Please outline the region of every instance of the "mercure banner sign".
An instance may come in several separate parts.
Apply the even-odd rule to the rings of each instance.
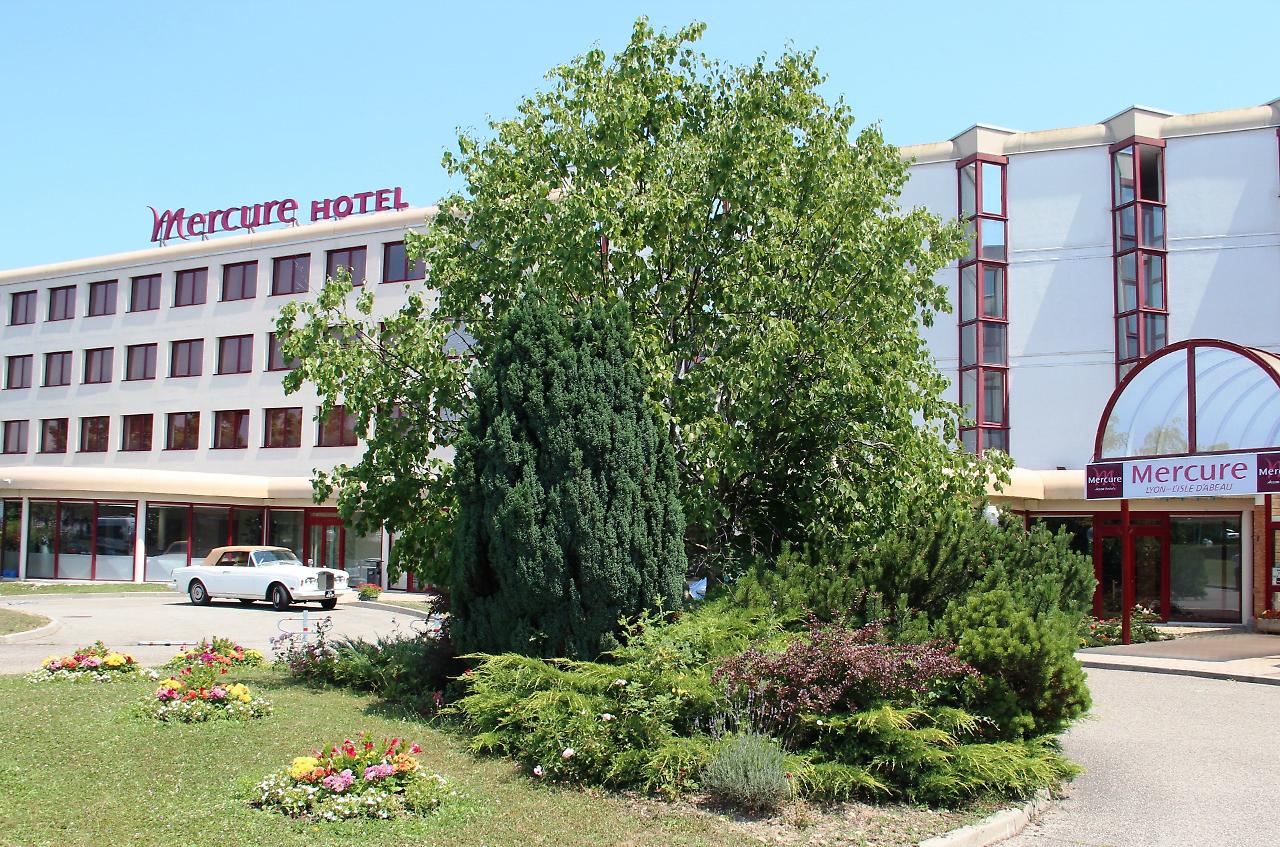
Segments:
[[[246,205],[232,206],[227,208],[188,212],[185,207],[161,212],[152,207],[153,219],[152,242],[164,242],[176,236],[184,240],[193,237],[205,237],[216,232],[247,231],[274,224],[297,224],[300,211],[305,209],[296,199],[287,198]],[[394,187],[361,192],[336,197],[309,201],[309,218],[311,222],[328,219],[341,219],[350,215],[406,209],[410,205],[402,199],[402,187]]]
[[[1280,451],[1267,452],[1208,454],[1172,458],[1140,459],[1089,464],[1086,470],[1086,499],[1132,499],[1174,497],[1218,497],[1280,492]]]

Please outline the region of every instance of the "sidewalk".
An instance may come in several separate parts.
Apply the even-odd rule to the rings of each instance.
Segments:
[[[1273,685],[1280,685],[1280,636],[1243,632],[1218,632],[1201,635],[1189,635],[1170,641],[1080,650],[1075,654],[1084,667],[1183,675]]]

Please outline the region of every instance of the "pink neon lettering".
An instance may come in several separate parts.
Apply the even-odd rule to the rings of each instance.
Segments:
[[[296,218],[294,214],[299,207],[297,201],[291,198],[287,198],[279,204],[278,221],[282,223],[296,223]]]
[[[186,236],[183,227],[183,221],[185,214],[185,206],[175,211],[167,210],[162,214],[158,213],[154,207],[149,207],[153,212],[154,221],[151,241],[159,241],[171,238],[176,228],[179,237],[185,240]]]
[[[401,193],[402,189],[396,186],[393,190],[394,209],[399,210],[408,208],[409,204],[401,200]]]
[[[359,201],[359,213],[365,213],[368,211],[367,206],[368,199],[373,196],[373,192],[366,191],[364,192],[360,192],[354,195],[355,199]]]
[[[390,209],[390,189],[382,189],[375,192],[375,212],[386,211]]]
[[[352,213],[353,207],[353,202],[351,197],[346,195],[341,195],[333,201],[334,216],[340,219],[344,218]]]
[[[187,230],[190,235],[207,235],[205,228],[205,215],[201,213],[193,213],[187,220]],[[199,231],[196,230],[199,226]]]
[[[314,221],[322,219],[326,219],[330,217],[330,207],[331,201],[327,199],[320,201],[312,201],[311,206],[311,220]]]
[[[1244,479],[1247,467],[1246,463],[1240,462],[1236,462],[1231,467],[1233,477],[1237,479]]]
[[[1136,465],[1132,467],[1133,483],[1150,483],[1152,480],[1152,467],[1149,465],[1141,466]]]

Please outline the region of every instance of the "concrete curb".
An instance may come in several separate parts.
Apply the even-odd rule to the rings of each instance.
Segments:
[[[1276,686],[1280,686],[1280,677],[1266,677],[1248,674],[1214,671],[1195,668],[1181,668],[1165,666],[1153,666],[1115,662],[1106,662],[1082,658],[1078,660],[1081,666],[1086,668],[1185,676]]]
[[[918,847],[987,847],[1019,834],[1029,824],[1052,806],[1052,801],[1047,792],[1040,790],[1034,798],[1021,806],[998,811],[980,821],[919,842]]]
[[[422,619],[430,619],[431,613],[427,611],[421,611],[411,608],[403,606],[375,601],[357,601],[351,605],[360,607],[373,608],[385,611],[389,611],[402,614],[406,616]]]
[[[19,643],[40,638],[53,633],[61,627],[61,620],[50,617],[49,622],[34,629],[0,636],[0,644]]]

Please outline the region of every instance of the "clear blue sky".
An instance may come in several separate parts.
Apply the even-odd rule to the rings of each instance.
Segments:
[[[880,121],[892,143],[905,144],[946,139],[978,121],[1026,130],[1097,122],[1134,103],[1185,113],[1258,105],[1280,96],[1279,2],[951,2],[632,2],[297,2],[61,2],[6,4],[0,72],[0,269],[144,248],[150,239],[150,206],[202,210],[288,197],[307,200],[402,184],[410,203],[428,205],[448,187],[438,161],[460,126],[483,128],[488,116],[507,117],[520,97],[542,85],[544,71],[596,44],[612,51],[624,43],[636,15],[673,28],[696,18],[709,24],[703,48],[715,56],[738,63],[785,47],[818,48],[829,96],[844,95],[861,121]]]

